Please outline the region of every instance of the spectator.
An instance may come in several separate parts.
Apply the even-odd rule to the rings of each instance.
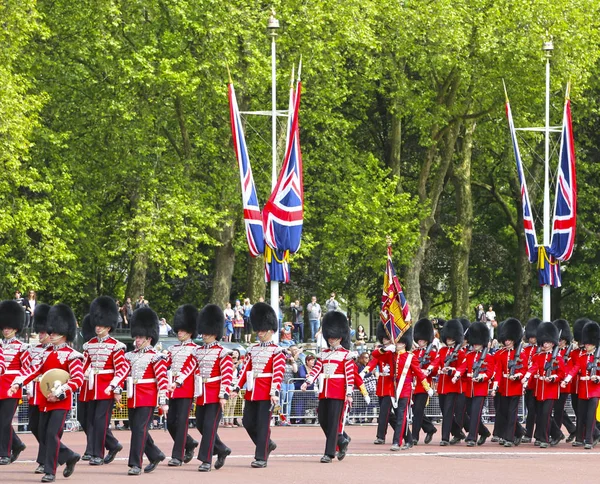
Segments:
[[[358,423],[366,423],[372,421],[373,409],[377,408],[376,397],[377,375],[373,372],[367,372],[363,379],[363,382],[370,398],[370,403],[367,405],[362,395],[358,396],[361,400],[362,405],[356,405],[357,409],[360,408],[360,413],[362,414],[362,418],[358,418]],[[362,352],[358,359],[357,364],[359,372],[362,372],[369,362],[371,357],[369,352]]]
[[[283,317],[285,308],[284,305],[284,300],[282,294],[281,296],[280,294],[278,303],[279,307],[278,312],[278,320],[279,328],[278,328],[281,332],[282,327]]]
[[[238,398],[238,396],[228,398],[223,411],[223,427],[238,427],[238,426],[234,417],[236,405]],[[235,386],[239,380],[243,364],[241,360],[240,350],[234,349],[231,355],[233,363],[233,376],[232,385]]]
[[[307,386],[307,392],[300,393],[295,400],[294,405],[294,413],[299,419],[303,419],[304,423],[314,423],[316,420],[316,411],[318,404],[318,394],[314,385],[314,384]],[[304,366],[304,372],[307,376],[311,371],[316,361],[316,357],[312,354],[306,355]],[[303,382],[300,380],[300,388]]]
[[[235,305],[233,309],[234,313],[233,325],[234,331],[234,342],[241,342],[241,338],[244,327],[244,310],[240,303],[240,299],[236,299]]]
[[[283,328],[281,330],[280,342],[280,346],[284,347],[288,347],[294,345],[292,330],[293,332],[293,323],[288,321],[283,324]]]
[[[131,298],[127,296],[126,301],[121,309],[122,310],[123,322],[125,327],[129,327],[129,322],[131,319],[133,315],[133,308],[131,300]]]
[[[36,294],[34,290],[29,290],[28,295],[28,299],[23,302],[25,309],[26,314],[25,315],[26,319],[25,320],[25,328],[29,328],[32,320],[37,302]]]
[[[291,303],[292,319],[294,330],[293,328],[294,338],[297,343],[301,343],[304,342],[304,320],[303,309],[298,299],[297,301]]]
[[[147,307],[149,307],[148,301],[144,299],[144,295],[140,295],[138,299],[135,304],[135,308],[136,310],[140,308]]]
[[[491,305],[490,305],[488,310],[485,314],[486,324],[490,333],[490,341],[493,340],[494,336],[494,330],[497,326],[496,314]]]
[[[244,340],[246,344],[250,344],[251,342],[252,328],[249,317],[252,306],[249,299],[245,297],[243,306],[244,314],[243,318],[244,320]]]
[[[295,388],[293,381],[294,375],[298,370],[298,363],[292,352],[292,348],[299,349],[293,346],[289,350],[285,352],[286,360],[284,375],[281,387],[281,399],[282,413],[285,417],[289,417],[291,414],[291,404],[293,397],[293,392]],[[280,424],[285,426],[290,424],[283,418]]]
[[[224,311],[225,319],[225,324],[223,340],[225,342],[231,342],[231,337],[233,333],[233,321],[235,317],[235,314],[231,306],[231,303],[227,302],[226,307]]]
[[[312,296],[311,301],[307,306],[307,310],[311,332],[311,341],[316,343],[316,336],[320,326],[320,321],[322,316],[321,307],[317,302],[316,296]]]
[[[165,318],[160,318],[159,323],[159,336],[168,336],[173,333],[172,332],[172,326],[168,325]]]
[[[366,347],[366,342],[367,336],[363,325],[359,325],[356,331],[356,339],[355,337],[356,345],[356,350],[360,353],[364,352],[364,350]]]
[[[329,299],[326,302],[326,312],[335,311],[339,310],[340,306],[338,301],[335,299],[336,295],[335,292],[332,292]]]
[[[123,325],[124,318],[123,317],[122,308],[119,300],[115,301],[118,313],[117,323],[116,328],[118,329],[122,329]]]
[[[481,322],[486,322],[485,315],[485,311],[482,304],[479,304],[476,309],[476,321]]]

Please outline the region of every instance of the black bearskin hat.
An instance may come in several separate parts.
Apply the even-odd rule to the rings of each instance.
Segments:
[[[504,344],[508,339],[514,342],[515,346],[519,344],[523,337],[523,328],[519,320],[515,318],[508,318],[500,324],[499,329],[499,341]]]
[[[111,330],[115,329],[119,318],[119,312],[115,300],[108,296],[100,296],[93,300],[90,306],[90,323],[93,327],[100,326],[107,327]]]
[[[262,302],[258,302],[253,305],[250,312],[250,322],[255,332],[272,330],[274,332],[278,332],[278,319],[274,310],[269,304]]]
[[[377,323],[376,333],[376,337],[378,341],[382,344],[383,344],[383,340],[384,338],[389,340],[391,339],[386,330],[382,322]]]
[[[81,326],[81,334],[84,342],[87,342],[96,336],[95,330],[95,326],[91,324],[91,319],[90,314],[86,314],[83,319]]]
[[[223,337],[225,318],[223,310],[218,305],[212,304],[208,304],[198,313],[197,322],[197,333],[209,335],[214,335],[218,341]]]
[[[536,338],[537,336],[537,329],[541,323],[541,320],[538,318],[533,318],[529,319],[525,327],[525,337],[528,341],[531,338]]]
[[[463,330],[463,343],[465,340],[471,344],[472,344],[469,339],[469,329],[471,325],[471,323],[467,318],[463,317],[462,317],[458,319],[462,326]]]
[[[470,345],[478,345],[487,346],[489,342],[490,332],[486,324],[482,322],[475,322],[470,325],[468,330],[467,337]]]
[[[538,345],[542,345],[546,342],[550,342],[557,346],[559,339],[559,331],[557,327],[553,323],[549,322],[542,322],[537,329],[536,336]]]
[[[1,302],[0,303],[0,329],[9,328],[14,329],[19,333],[22,329],[24,324],[25,314],[25,308],[15,300],[6,300]]]
[[[574,322],[573,329],[573,336],[575,340],[576,341],[580,344],[582,344],[582,332],[583,328],[587,323],[591,321],[589,318],[579,318]]]
[[[569,324],[566,320],[562,319],[553,320],[553,324],[558,328],[560,334],[559,339],[567,341],[567,344],[570,344],[573,338]]]
[[[338,338],[343,339],[349,332],[349,324],[345,315],[338,311],[329,311],[324,315],[322,322],[322,335],[325,340]]]
[[[590,344],[598,347],[600,343],[600,325],[594,321],[589,320],[585,325],[582,330],[582,344]]]
[[[151,345],[155,346],[159,339],[159,322],[157,314],[149,307],[141,307],[134,311],[130,322],[131,328],[131,336],[134,338],[138,336],[151,338]]]
[[[444,343],[450,339],[454,340],[458,345],[462,345],[464,338],[464,333],[463,326],[459,320],[455,319],[451,319],[446,322],[443,327],[441,336]]]
[[[196,307],[191,304],[186,304],[181,306],[176,310],[173,321],[173,331],[176,333],[181,330],[191,334],[192,339],[196,338],[198,334],[197,328],[198,320],[198,315],[199,313]],[[223,328],[223,324],[221,324],[221,328]]]
[[[440,331],[446,323],[446,320],[442,318],[437,318],[437,324]]]
[[[413,335],[415,341],[424,340],[429,344],[433,341],[434,337],[434,330],[432,322],[426,318],[421,318],[414,326],[414,330]]]
[[[399,342],[405,344],[406,346],[406,351],[411,351],[413,344],[413,327],[411,326],[404,332],[400,338]]]
[[[47,332],[47,321],[48,313],[51,307],[50,305],[43,303],[39,303],[41,304],[36,304],[34,313],[33,322],[33,331],[36,333]]]
[[[48,313],[47,320],[47,332],[50,334],[54,333],[66,336],[67,341],[72,342],[76,335],[76,329],[77,327],[75,315],[69,306],[63,303],[59,303],[51,307]]]

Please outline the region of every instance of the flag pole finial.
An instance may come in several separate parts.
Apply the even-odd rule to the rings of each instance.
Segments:
[[[509,101],[508,94],[507,95],[507,90],[506,86],[505,81],[506,80],[502,79],[504,90],[506,103],[510,102]]]
[[[386,238],[386,242],[388,247],[391,247],[392,245],[392,240],[391,236],[387,235]]]
[[[226,64],[227,72],[228,74],[229,84],[232,84],[232,80],[230,70],[228,64]]]

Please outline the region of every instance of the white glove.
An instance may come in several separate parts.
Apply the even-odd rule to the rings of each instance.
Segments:
[[[366,374],[365,370],[364,370],[360,372],[359,375],[362,378],[360,379],[364,379],[364,378]]]
[[[371,401],[371,399],[369,395],[365,395],[367,396],[364,396],[364,400],[367,405],[370,405]]]
[[[385,350],[386,351],[395,352],[396,348],[396,346],[392,344],[390,344],[384,348]]]
[[[427,393],[429,397],[433,397],[434,396],[434,392],[433,388],[429,388],[427,391]]]

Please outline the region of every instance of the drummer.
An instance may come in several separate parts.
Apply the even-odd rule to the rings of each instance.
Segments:
[[[76,320],[71,308],[64,304],[57,304],[49,310],[47,318],[47,329],[53,349],[44,361],[36,367],[31,366],[16,377],[8,392],[9,396],[15,394],[24,386],[39,375],[43,375],[40,383],[40,387],[43,394],[40,398],[39,408],[40,412],[39,432],[40,442],[45,442],[45,452],[43,457],[44,467],[44,475],[41,482],[54,482],[58,465],[66,464],[62,474],[66,479],[73,474],[76,463],[80,460],[80,455],[65,446],[61,441],[65,421],[72,405],[72,394],[80,388],[83,382],[83,355],[70,347],[67,343],[73,341],[76,333]]]

